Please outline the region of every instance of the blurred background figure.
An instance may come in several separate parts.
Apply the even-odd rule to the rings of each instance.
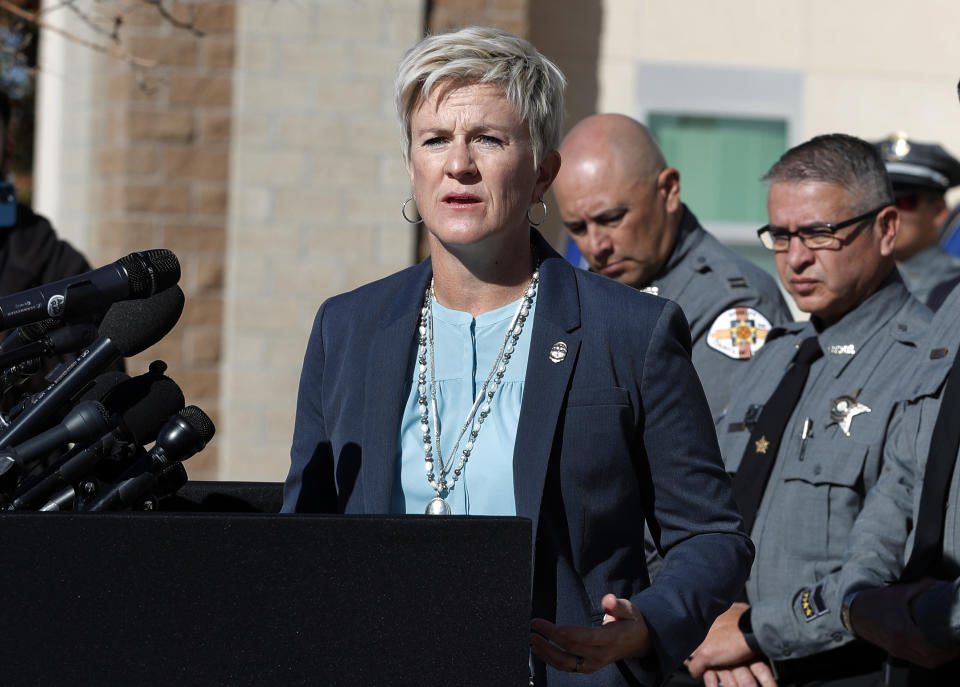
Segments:
[[[763,344],[772,326],[793,320],[772,276],[735,253],[706,231],[680,197],[680,173],[669,165],[647,127],[624,115],[602,114],[586,118],[572,129],[560,146],[562,165],[553,189],[563,222],[591,271],[649,293],[674,300],[682,308],[691,329],[693,363],[702,382],[714,419],[722,413],[744,371],[744,365]]]
[[[34,213],[30,208],[17,202],[16,190],[10,179],[13,166],[15,140],[11,127],[12,110],[10,101],[4,93],[0,92],[0,187],[0,295],[5,295],[88,271],[90,267],[85,257],[65,241],[58,239],[48,219]]]
[[[903,133],[895,133],[885,140],[875,143],[884,159],[893,188],[896,203],[901,219],[900,231],[897,237],[894,254],[905,283],[916,298],[935,309],[944,301],[942,297],[931,302],[931,295],[937,285],[960,278],[960,259],[947,252],[940,243],[941,230],[950,213],[945,197],[946,190],[960,184],[960,163],[939,144],[921,143],[911,140]]]

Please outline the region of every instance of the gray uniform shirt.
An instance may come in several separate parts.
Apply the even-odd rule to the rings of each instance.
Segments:
[[[907,287],[916,298],[926,304],[934,287],[943,282],[960,277],[960,259],[950,254],[938,244],[934,244],[898,265]]]
[[[772,325],[791,322],[792,316],[773,278],[762,269],[736,254],[703,229],[692,212],[686,206],[675,245],[664,267],[644,290],[675,301],[682,309],[690,327],[692,342],[692,361],[704,388],[712,415],[715,419],[723,412],[733,392],[738,386],[752,352],[764,343],[766,331],[759,331],[754,345],[737,345],[729,339],[736,334],[737,308],[741,308],[747,331],[760,324],[750,311],[757,312]],[[712,327],[716,333],[713,347],[708,340]]]
[[[773,659],[793,658],[835,648],[852,640],[841,624],[839,609],[823,602],[822,586],[825,578],[839,570],[844,557],[848,536],[866,495],[880,475],[887,424],[900,393],[893,381],[915,356],[932,314],[909,294],[895,269],[874,294],[836,323],[817,332],[813,322],[797,323],[775,330],[742,377],[740,390],[718,427],[721,450],[729,472],[737,471],[755,419],[781,380],[801,340],[816,334],[825,355],[813,363],[804,390],[786,427],[751,533],[758,552],[746,588],[755,636],[765,653]]]
[[[898,578],[913,549],[913,527],[921,499],[924,473],[944,386],[960,344],[960,292],[959,288],[953,292],[934,317],[927,339],[914,364],[907,369],[900,384],[905,399],[898,407],[890,427],[883,472],[877,485],[871,492],[851,534],[847,560],[837,584],[826,592],[839,601],[849,592],[864,588],[882,586]],[[944,525],[944,550],[940,568],[930,576],[951,581],[951,585],[927,592],[912,605],[915,620],[931,641],[946,648],[955,647],[960,640],[960,465],[955,465],[949,489]]]

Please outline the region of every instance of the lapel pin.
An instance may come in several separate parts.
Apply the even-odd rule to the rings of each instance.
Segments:
[[[551,348],[549,354],[550,360],[554,363],[560,363],[565,359],[568,349],[566,344],[561,341],[557,341]]]

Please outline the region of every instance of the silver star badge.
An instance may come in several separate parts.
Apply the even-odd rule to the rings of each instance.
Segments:
[[[852,420],[858,415],[871,412],[869,407],[859,402],[855,395],[846,395],[833,399],[830,414],[831,420],[839,426],[845,435],[849,437]]]

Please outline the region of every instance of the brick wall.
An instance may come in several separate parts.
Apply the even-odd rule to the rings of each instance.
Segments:
[[[237,5],[236,59],[227,250],[227,294],[225,303],[221,459],[222,478],[282,480],[288,468],[298,379],[309,330],[318,305],[326,298],[410,265],[414,258],[413,230],[400,218],[400,204],[409,194],[409,181],[401,160],[392,99],[392,80],[399,58],[422,34],[421,0],[384,0],[345,3],[334,0],[304,2],[245,2]]]
[[[62,60],[42,61],[51,55],[50,45],[41,55],[41,78],[55,82],[63,102],[61,130],[51,135],[51,126],[38,127],[38,145],[43,149],[60,142],[59,164],[38,171],[38,209],[49,214],[59,232],[77,244],[97,266],[135,250],[163,247],[173,250],[180,258],[186,305],[179,323],[163,341],[127,363],[130,374],[142,373],[150,360],[161,358],[169,363],[169,373],[182,388],[188,402],[204,408],[221,430],[219,404],[225,232],[230,149],[235,3],[225,0],[192,0],[194,26],[205,34],[199,37],[164,20],[154,7],[137,3],[99,3],[106,16],[122,11],[121,48],[129,54],[154,61],[157,65],[144,71],[76,45],[62,45]],[[192,478],[201,479],[217,475],[218,440],[186,465]],[[61,9],[48,15],[76,35],[102,41],[72,14]],[[171,5],[172,16],[183,21],[191,17],[185,5]],[[37,108],[52,107],[51,100],[42,98]]]
[[[438,32],[473,25],[497,27],[522,37],[528,37],[529,19],[529,6],[533,0],[433,0],[427,23],[431,31]]]
[[[566,95],[566,129],[597,110],[598,57],[603,13],[602,0],[433,0],[428,21],[429,30],[436,32],[445,31],[470,25],[494,26],[528,39],[563,71],[568,80]],[[554,246],[562,250],[567,235],[558,216],[551,192],[547,192],[548,216],[539,229]],[[420,253],[425,256],[427,249],[425,237],[421,236]]]

